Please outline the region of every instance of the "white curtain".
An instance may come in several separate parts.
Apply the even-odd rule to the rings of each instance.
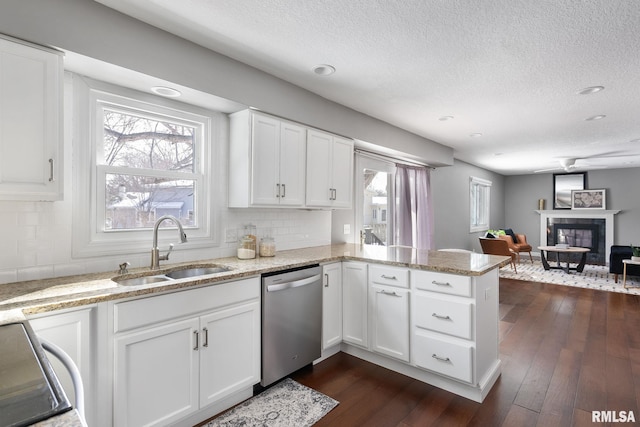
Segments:
[[[397,164],[395,182],[395,206],[393,218],[394,224],[394,245],[408,246],[420,249],[433,249],[433,231],[434,225],[430,186],[430,170],[424,167],[416,167]]]

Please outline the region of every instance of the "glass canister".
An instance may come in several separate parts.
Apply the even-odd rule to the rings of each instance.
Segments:
[[[255,238],[245,235],[238,241],[237,254],[237,258],[242,259],[252,259],[256,257],[256,243]]]
[[[266,236],[261,239],[259,247],[260,257],[271,257],[275,256],[276,248],[275,240],[272,237]]]

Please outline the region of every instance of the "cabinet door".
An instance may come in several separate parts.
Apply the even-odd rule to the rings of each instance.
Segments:
[[[332,135],[314,130],[307,131],[307,160],[306,189],[306,204],[309,206],[328,207],[332,205],[332,191],[331,172],[332,168],[331,161],[331,157]]]
[[[368,332],[367,323],[368,315],[367,284],[367,266],[365,263],[347,262],[343,264],[343,340],[346,342],[368,348]]]
[[[214,312],[201,318],[200,367],[200,408],[212,403],[235,392],[252,386],[260,381],[260,362],[261,358],[260,345],[260,304],[258,300],[247,304]]]
[[[192,318],[116,337],[114,345],[115,360],[114,397],[114,426],[165,426],[198,410],[198,389],[199,385],[198,370],[199,351],[196,344],[199,327],[199,318]]]
[[[404,289],[377,285],[372,285],[370,294],[371,302],[372,350],[404,361],[409,361],[409,291]]]
[[[333,199],[332,206],[336,208],[352,208],[352,192],[353,170],[353,142],[344,138],[334,137],[332,155],[332,177]]]
[[[335,263],[323,266],[323,350],[339,344],[342,340],[342,263]]]
[[[0,38],[0,200],[61,200],[62,160],[61,150],[62,72],[62,60],[60,54]]]
[[[279,160],[280,144],[280,121],[272,118],[263,116],[259,114],[254,114],[252,121],[252,147],[251,166],[252,174],[251,203],[255,205],[279,205],[278,191],[280,162]]]
[[[306,131],[303,127],[287,122],[282,122],[280,136],[280,172],[279,176],[280,192],[279,205],[294,206],[302,206],[305,202]]]
[[[57,314],[51,314],[41,317],[29,319],[29,323],[38,336],[46,339],[59,347],[69,355],[80,371],[85,392],[85,418],[88,425],[94,426],[99,424],[95,416],[96,408],[94,381],[95,366],[93,362],[96,350],[96,343],[92,336],[92,332],[94,325],[94,308],[88,308]],[[53,356],[47,355],[57,375],[70,402],[74,404],[76,398],[72,380],[68,371],[58,359]]]

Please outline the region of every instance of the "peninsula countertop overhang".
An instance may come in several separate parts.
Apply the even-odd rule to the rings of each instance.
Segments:
[[[214,264],[231,268],[228,271],[216,274],[135,286],[122,286],[110,279],[117,277],[116,271],[20,282],[0,284],[0,312],[19,308],[26,314],[31,314],[92,304],[107,301],[183,289],[191,287],[254,276],[270,272],[313,264],[335,262],[349,260],[375,263],[468,276],[478,276],[510,263],[507,257],[471,253],[419,250],[404,247],[362,246],[354,244],[340,244],[281,251],[277,252],[275,257],[264,257],[248,260],[242,260],[232,257],[162,265],[162,269],[154,271],[154,275],[181,265],[194,266],[208,264]],[[128,275],[132,277],[148,275],[150,271],[147,267],[131,269]]]

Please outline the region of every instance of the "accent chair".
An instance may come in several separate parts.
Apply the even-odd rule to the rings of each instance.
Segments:
[[[518,254],[509,248],[507,241],[502,239],[486,238],[480,237],[479,239],[482,250],[484,254],[494,255],[509,256],[511,259],[510,263],[516,274],[517,272],[515,262],[517,258]]]

